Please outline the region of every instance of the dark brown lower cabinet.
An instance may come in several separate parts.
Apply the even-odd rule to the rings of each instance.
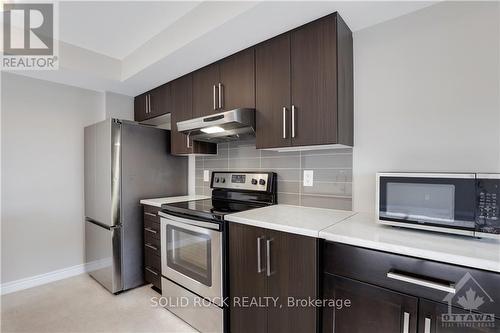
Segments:
[[[317,308],[303,303],[311,299],[316,299],[318,295],[317,270],[317,261],[318,251],[317,240],[313,238],[233,223],[229,227],[229,263],[230,329],[231,333],[280,332],[317,332]],[[253,305],[249,301],[254,301]]]
[[[155,287],[157,291],[161,292],[161,257],[160,234],[160,218],[158,215],[159,208],[145,205],[144,208],[144,233],[143,231],[144,239],[144,275],[146,283],[150,283]]]
[[[462,321],[462,318],[458,317],[453,318],[452,316],[448,315],[449,311],[448,305],[431,301],[421,299],[419,307],[419,333],[500,333],[500,320],[492,317],[482,317],[484,321],[481,319],[477,322],[468,322]],[[468,314],[472,313],[462,309],[453,306],[451,311],[453,315]],[[454,322],[457,318],[460,322]],[[491,323],[488,319],[492,319]],[[472,314],[477,316],[479,314]]]
[[[335,275],[325,274],[324,296],[325,300],[335,300],[336,304],[332,307],[325,307],[323,321],[323,332],[348,333],[364,333],[373,332],[396,333],[417,333],[417,325],[418,298],[403,294]]]

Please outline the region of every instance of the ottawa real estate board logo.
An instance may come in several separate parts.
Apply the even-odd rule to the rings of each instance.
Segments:
[[[470,273],[466,273],[462,278],[455,286],[455,292],[449,294],[442,300],[448,304],[448,312],[441,314],[441,326],[448,328],[453,328],[459,333],[461,328],[465,330],[472,329],[486,329],[495,327],[495,313],[482,313],[481,308],[488,308],[486,304],[490,304],[489,309],[494,301],[488,293]]]
[[[3,3],[3,52],[1,62],[1,68],[4,70],[54,70],[58,69],[58,52],[56,14],[56,3],[25,3],[16,1],[15,3]]]

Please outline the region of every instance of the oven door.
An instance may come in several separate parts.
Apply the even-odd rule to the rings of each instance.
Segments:
[[[432,174],[410,173],[379,173],[377,177],[377,204],[378,220],[383,224],[459,234],[472,236],[475,228],[475,194],[476,188],[475,174]]]
[[[218,224],[189,218],[183,218],[161,212],[161,245],[162,275],[196,294],[209,299],[217,305],[222,306],[222,233],[219,229]]]

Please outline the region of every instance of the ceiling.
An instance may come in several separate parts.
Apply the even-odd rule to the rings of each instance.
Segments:
[[[125,2],[119,1],[79,2],[59,2],[59,56],[60,62],[58,71],[21,71],[20,74],[95,90],[105,90],[134,96],[233,53],[337,10],[354,32],[432,5],[435,1],[266,1],[258,2],[204,1],[200,2],[166,1],[151,2],[147,1]]]

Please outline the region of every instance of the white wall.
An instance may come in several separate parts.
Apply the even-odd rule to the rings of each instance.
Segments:
[[[500,54],[499,50],[500,36],[500,4],[496,2],[469,3],[465,2],[444,2],[395,19],[354,33],[355,77],[355,147],[353,157],[353,183],[354,210],[359,211],[374,212],[375,172],[380,171],[467,171],[500,172]]]
[[[2,73],[1,124],[2,160],[1,231],[1,279],[2,283],[32,276],[83,263],[84,216],[83,177],[83,130],[85,126],[104,119],[104,98],[102,93],[48,82],[11,74]]]
[[[134,98],[129,96],[119,94],[111,92],[104,92],[105,108],[105,114],[106,118],[116,118],[126,120],[134,120]]]

